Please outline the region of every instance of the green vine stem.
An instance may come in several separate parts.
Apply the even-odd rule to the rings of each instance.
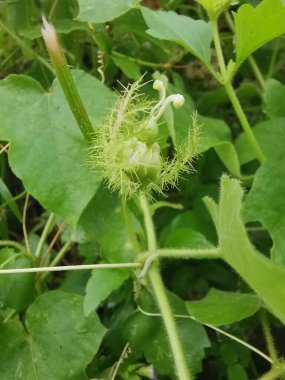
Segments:
[[[191,380],[192,378],[188,368],[176,325],[171,309],[160,274],[158,262],[156,260],[151,266],[148,272],[148,277],[152,286],[166,329],[173,355],[178,378],[181,380]],[[155,253],[156,249],[156,237],[152,218],[148,203],[145,197],[141,196],[140,199],[140,205],[143,213],[148,243],[148,248],[150,253]]]
[[[280,376],[284,375],[285,371],[285,365],[283,364],[278,366],[277,366],[273,368],[259,379],[260,380],[275,380],[280,379]]]
[[[42,233],[38,244],[36,250],[35,255],[36,257],[40,257],[43,247],[49,234],[54,226],[55,216],[52,212],[49,216],[45,226]]]
[[[94,132],[92,124],[88,116],[79,94],[68,66],[61,46],[56,32],[53,25],[49,24],[43,15],[43,21],[42,34],[57,77],[60,83],[67,101],[78,125],[86,141],[89,143]]]
[[[278,356],[275,345],[273,339],[270,329],[270,325],[267,316],[266,311],[263,311],[261,315],[261,322],[263,331],[267,345],[269,355],[272,360],[272,365],[273,367],[278,366],[279,362]]]
[[[155,252],[156,256],[160,258],[164,258],[195,259],[217,259],[222,258],[221,252],[217,246],[216,248],[194,249],[174,249],[170,248],[162,249],[157,249]],[[150,252],[143,252],[138,257],[138,261],[143,261],[147,260],[150,256]]]
[[[265,159],[264,155],[253,133],[249,123],[245,114],[242,108],[238,98],[232,85],[228,78],[227,70],[221,46],[220,38],[218,28],[217,20],[211,20],[212,30],[215,48],[224,86],[238,118],[250,144],[252,147],[260,163],[263,163]]]

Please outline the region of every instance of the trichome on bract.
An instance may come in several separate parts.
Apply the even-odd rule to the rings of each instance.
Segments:
[[[143,84],[141,79],[128,86],[122,93],[118,95],[118,99],[113,108],[106,117],[104,125],[98,125],[92,139],[89,154],[91,167],[102,175],[111,190],[118,190],[124,199],[144,195],[150,196],[152,191],[161,193],[169,186],[176,186],[178,179],[183,172],[191,171],[191,162],[197,152],[197,141],[199,127],[195,116],[193,118],[193,128],[189,131],[186,141],[182,144],[174,145],[174,156],[172,160],[163,156],[159,142],[159,130],[158,121],[168,105],[172,103],[175,108],[180,108],[184,102],[184,97],[178,93],[167,96],[163,82],[159,80],[154,81],[153,88],[160,92],[160,100],[156,102],[150,100],[140,91]]]

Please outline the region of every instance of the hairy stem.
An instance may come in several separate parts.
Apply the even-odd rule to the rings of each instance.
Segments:
[[[174,359],[177,375],[180,380],[191,380],[192,378],[188,368],[176,325],[171,309],[160,274],[158,262],[153,262],[148,272],[148,276],[152,286],[167,332]],[[148,248],[150,253],[155,253],[156,249],[156,239],[154,227],[148,203],[145,197],[141,197],[140,202],[141,208],[143,212],[148,243]]]
[[[273,363],[273,367],[277,364],[279,363],[278,355],[276,349],[273,339],[270,329],[270,325],[266,314],[266,311],[263,311],[261,315],[261,319],[262,327],[265,338],[267,344],[268,352],[271,358]]]
[[[159,249],[155,252],[158,258],[163,258],[187,259],[217,259],[222,257],[219,248],[197,249],[177,249],[168,248],[164,249]],[[144,261],[148,258],[150,254],[149,252],[145,252],[138,256],[139,261]]]
[[[55,30],[53,26],[47,22],[44,16],[43,18],[43,25],[42,32],[48,52],[52,62],[57,77],[59,81],[67,101],[75,119],[86,141],[90,143],[94,129],[86,111],[67,64],[62,48]]]
[[[280,379],[280,376],[284,375],[285,371],[285,365],[283,364],[284,365],[277,366],[273,368],[268,372],[260,378],[258,379],[261,380],[275,380]]]
[[[217,22],[215,19],[211,21],[212,26],[212,30],[215,48],[219,65],[220,67],[221,73],[226,91],[232,104],[238,118],[248,140],[251,146],[254,151],[256,156],[260,162],[260,163],[264,163],[265,158],[261,149],[253,133],[249,123],[245,114],[242,108],[238,98],[232,85],[228,80],[227,75],[227,71],[225,62],[221,46]]]

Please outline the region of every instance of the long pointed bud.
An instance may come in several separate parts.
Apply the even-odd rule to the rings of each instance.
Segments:
[[[57,77],[61,85],[67,101],[79,127],[86,141],[90,143],[94,129],[78,92],[72,76],[67,64],[65,57],[54,26],[48,22],[44,15],[42,19],[43,24],[42,29],[42,34]]]

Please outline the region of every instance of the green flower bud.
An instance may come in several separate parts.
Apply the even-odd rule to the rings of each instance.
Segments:
[[[125,171],[132,180],[133,181],[142,185],[143,186],[147,185],[149,182],[157,180],[161,172],[162,168],[162,164],[159,145],[156,143],[152,144],[149,148],[145,143],[140,141],[136,138],[132,138],[125,143],[124,152],[123,152],[125,160],[127,161],[125,167]]]
[[[158,138],[159,130],[157,123],[154,119],[155,118],[150,118],[147,122],[142,128],[137,135],[139,140],[146,143],[149,146],[156,142]]]

